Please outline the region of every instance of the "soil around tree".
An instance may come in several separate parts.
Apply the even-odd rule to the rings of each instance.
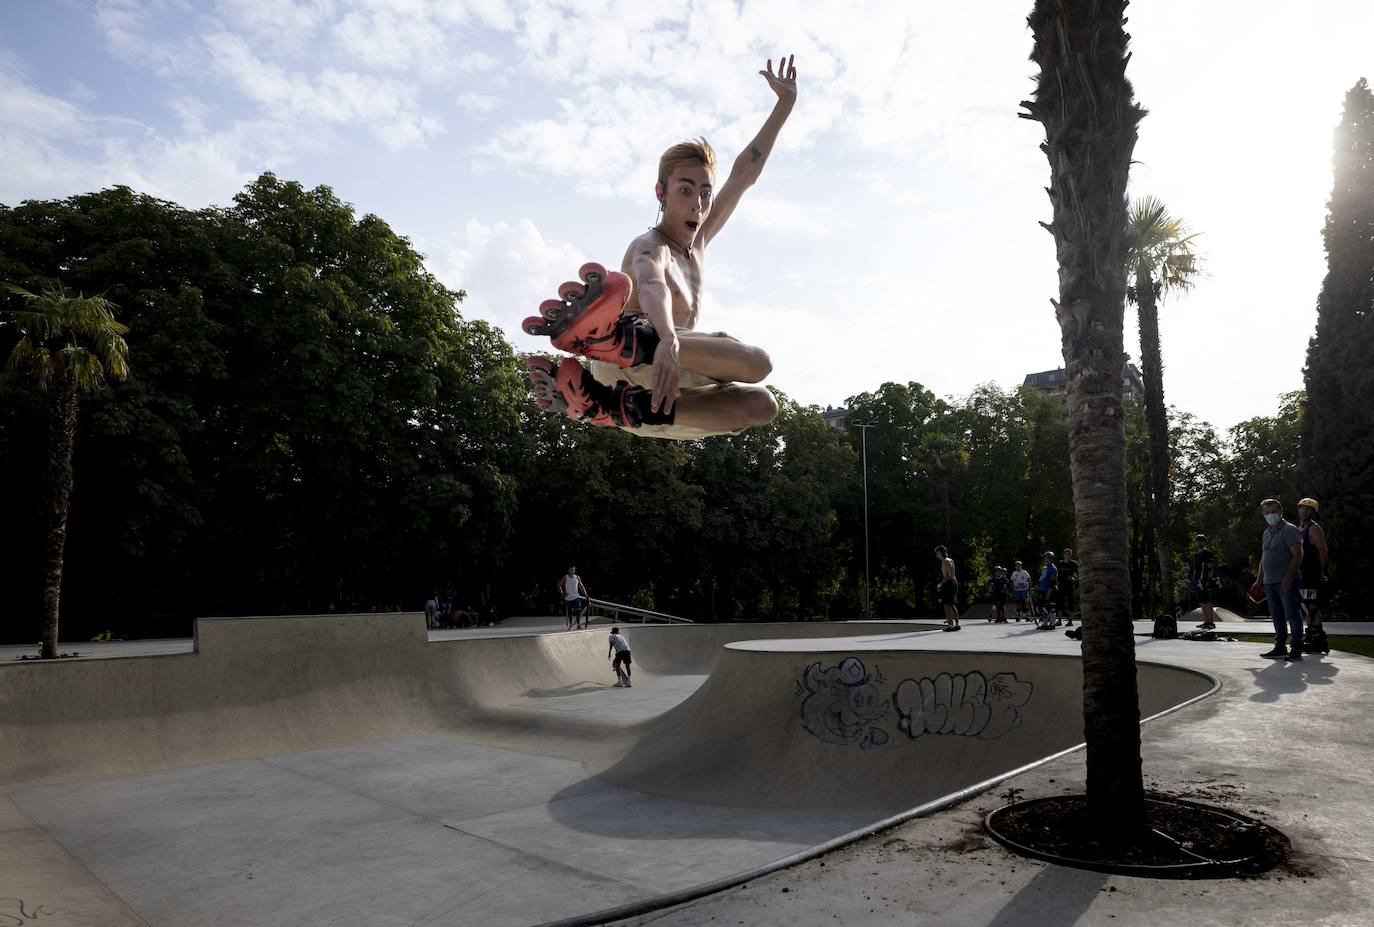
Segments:
[[[1068,795],[1027,800],[1002,807],[989,814],[983,825],[989,836],[1016,853],[1076,868],[1154,878],[1216,878],[1259,874],[1286,860],[1291,844],[1276,828],[1232,811],[1162,795],[1146,796],[1146,828],[1133,840],[1105,843],[1092,826],[1085,795]]]

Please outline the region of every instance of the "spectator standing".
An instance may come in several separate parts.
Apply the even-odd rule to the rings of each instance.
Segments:
[[[1309,627],[1320,628],[1322,624],[1322,612],[1328,560],[1328,549],[1323,527],[1315,521],[1319,508],[1317,501],[1309,497],[1298,502],[1299,526],[1302,548],[1302,560],[1300,570],[1300,601]]]
[[[1031,576],[1023,567],[1022,561],[1017,560],[1013,562],[1014,569],[1010,578],[1012,597],[1016,605],[1017,621],[1022,620],[1023,616],[1029,618],[1029,600],[1031,585]]]
[[[436,591],[430,598],[426,600],[424,607],[427,628],[432,629],[437,628],[438,595]]]
[[[575,566],[570,566],[564,576],[560,577],[559,588],[564,601],[566,624],[566,629],[571,630],[579,627],[579,619],[583,620],[580,627],[586,628],[583,600],[589,596],[581,579],[577,574]]]
[[[608,640],[608,659],[612,659],[612,667],[616,674],[617,680],[614,687],[632,687],[631,678],[631,652],[627,640],[622,636],[618,627],[613,627]]]
[[[933,550],[936,557],[940,562],[941,578],[939,586],[940,597],[945,616],[945,631],[960,631],[957,601],[958,587],[955,571],[955,562],[949,557],[946,546],[940,545]]]
[[[1201,629],[1210,630],[1215,628],[1215,614],[1211,595],[1215,584],[1214,559],[1205,535],[1197,534],[1194,539],[1194,552],[1190,561],[1189,571],[1190,591],[1197,607],[1202,611],[1204,621],[1196,626]]]
[[[1267,525],[1262,535],[1260,573],[1275,631],[1275,647],[1263,657],[1296,662],[1303,660],[1303,621],[1301,614],[1298,575],[1302,561],[1302,535],[1297,527],[1284,519],[1282,504],[1272,497],[1261,502],[1261,510]]]
[[[1079,578],[1079,564],[1073,557],[1073,549],[1064,549],[1063,556],[1058,565],[1060,585],[1060,611],[1065,619],[1066,626],[1071,627],[1077,610]]]
[[[438,609],[436,615],[436,627],[448,627],[452,625],[452,612],[456,593],[451,582],[447,582],[438,594]]]
[[[1056,613],[1056,601],[1058,590],[1058,570],[1055,564],[1055,554],[1051,551],[1045,551],[1042,556],[1044,566],[1039,581],[1040,603],[1044,611],[1045,625],[1058,627],[1060,623]]]
[[[1005,608],[1007,600],[1009,583],[1004,567],[999,565],[994,568],[994,574],[990,582],[990,587],[992,598],[993,614],[990,620],[994,620],[998,623],[1007,623]]]

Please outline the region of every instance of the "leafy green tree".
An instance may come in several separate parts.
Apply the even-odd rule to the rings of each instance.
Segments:
[[[1133,629],[1124,618],[1129,612],[1129,556],[1121,373],[1125,292],[1126,222],[1125,191],[1138,123],[1143,115],[1126,74],[1128,38],[1124,28],[1124,0],[1037,0],[1029,19],[1039,73],[1033,101],[1024,103],[1027,117],[1043,124],[1051,178],[1048,190],[1054,214],[1048,228],[1055,240],[1059,267],[1059,298],[1055,304],[1067,373],[1071,467],[1082,568],[1084,710],[1089,813],[1104,838],[1117,839],[1137,833],[1145,822]]]
[[[1027,470],[1024,477],[1023,490],[1031,502],[1026,538],[1031,548],[1020,547],[1022,558],[1033,574],[1045,549],[1058,551],[1064,546],[1073,546],[1076,535],[1073,482],[1071,478],[1069,424],[1062,399],[1045,395],[1031,387],[1022,386],[1020,395],[1030,427],[1027,451]]]
[[[1334,179],[1323,236],[1329,267],[1318,298],[1316,333],[1309,343],[1305,373],[1307,404],[1303,433],[1308,478],[1301,494],[1317,497],[1333,551],[1331,575],[1336,588],[1344,597],[1354,594],[1361,575],[1360,566],[1374,559],[1374,362],[1374,199],[1374,94],[1363,77],[1346,94],[1342,118],[1334,133]]]
[[[1036,391],[1003,391],[994,384],[982,384],[956,405],[947,420],[949,428],[958,434],[967,452],[967,466],[952,475],[952,495],[959,500],[959,546],[962,557],[960,581],[972,600],[986,590],[994,565],[1008,566],[1018,557],[1024,559],[1031,547],[1028,534],[1034,511],[1041,507],[1043,500],[1032,500],[1027,490],[1034,417],[1027,404],[1043,399]],[[1067,479],[1067,437],[1057,466],[1063,496],[1071,502]]]
[[[119,304],[138,363],[132,375],[93,401],[77,439],[83,461],[82,500],[74,509],[74,542],[90,534],[77,523],[83,518],[124,542],[109,554],[75,545],[68,556],[81,588],[101,591],[81,611],[130,615],[147,630],[165,615],[415,607],[434,586],[451,578],[473,597],[504,597],[510,575],[524,571],[513,535],[529,448],[522,427],[526,390],[508,342],[485,323],[465,321],[456,309],[464,294],[439,285],[407,242],[375,216],[358,216],[324,187],[309,190],[264,174],[228,208],[194,212],[121,188],[0,210],[0,275],[27,284],[61,274],[71,287],[104,292]],[[28,472],[22,436],[32,429],[33,390],[10,386],[0,424],[0,466],[8,473]]]
[[[5,310],[17,332],[4,369],[10,374],[27,373],[49,397],[46,566],[41,658],[57,658],[62,581],[69,511],[74,477],[73,466],[79,395],[103,390],[108,379],[123,379],[128,371],[128,348],[123,336],[129,329],[114,318],[114,305],[103,296],[70,295],[59,282],[46,286],[40,295],[11,284],[4,288],[22,300],[23,308]]]
[[[947,546],[951,545],[954,534],[953,521],[953,504],[951,496],[951,485],[955,475],[966,470],[969,464],[970,456],[960,437],[947,431],[931,431],[923,436],[917,450],[916,465],[932,478],[936,487],[941,529],[940,542]]]
[[[1238,563],[1252,572],[1258,567],[1259,536],[1264,524],[1258,520],[1259,503],[1268,496],[1283,500],[1289,513],[1293,511],[1293,502],[1303,494],[1301,439],[1305,405],[1303,391],[1295,391],[1282,395],[1276,415],[1256,417],[1234,425],[1228,432],[1228,454],[1222,466],[1225,475],[1224,494],[1218,502],[1226,507],[1228,548],[1238,552]]]
[[[897,384],[884,382],[876,392],[851,397],[846,404],[851,422],[875,422],[867,437],[869,506],[870,514],[869,532],[872,557],[873,608],[881,615],[890,616],[924,612],[930,605],[935,578],[935,562],[930,552],[940,519],[934,482],[918,471],[922,442],[951,407],[918,383]],[[863,517],[860,491],[861,479],[855,479],[852,508],[842,522],[849,530],[846,546],[851,553],[849,572],[861,581],[863,570]],[[848,438],[858,457],[861,436],[852,428]]]
[[[1171,293],[1190,290],[1198,274],[1194,241],[1198,235],[1188,230],[1183,221],[1170,215],[1162,200],[1145,195],[1134,202],[1127,217],[1127,243],[1126,270],[1130,280],[1127,291],[1128,298],[1137,305],[1143,367],[1144,401],[1149,442],[1149,488],[1145,499],[1157,546],[1164,614],[1172,616],[1175,608],[1173,539],[1170,518],[1170,494],[1173,465],[1169,453],[1169,429],[1162,379],[1163,372],[1157,303]]]

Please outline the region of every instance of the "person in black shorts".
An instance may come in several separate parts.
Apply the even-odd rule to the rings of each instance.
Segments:
[[[1197,534],[1194,539],[1194,552],[1190,562],[1189,576],[1191,592],[1196,606],[1201,609],[1204,621],[1196,626],[1207,631],[1215,628],[1215,616],[1212,598],[1212,591],[1214,583],[1214,558],[1205,535]]]
[[[1009,582],[1004,568],[999,565],[994,568],[994,574],[990,586],[992,597],[993,613],[989,620],[999,623],[1006,623],[1007,619],[1005,609],[1008,593]]]
[[[1058,564],[1060,581],[1058,589],[1059,603],[1059,613],[1065,620],[1065,625],[1071,627],[1078,603],[1079,565],[1073,558],[1073,549],[1064,549],[1062,557]]]
[[[957,602],[958,584],[955,573],[955,562],[949,557],[946,546],[940,545],[933,550],[941,565],[941,580],[939,586],[940,597],[945,616],[945,631],[956,631],[960,630]]]
[[[612,659],[612,667],[617,677],[616,687],[631,688],[631,654],[629,644],[621,634],[619,627],[613,627],[610,633],[608,644],[608,659]]]
[[[1310,497],[1301,499],[1298,504],[1299,525],[1302,547],[1302,559],[1299,576],[1300,602],[1309,627],[1322,627],[1322,594],[1327,570],[1328,550],[1323,528],[1315,520],[1319,508],[1316,500]]]

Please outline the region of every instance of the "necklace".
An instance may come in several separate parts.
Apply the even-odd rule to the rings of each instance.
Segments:
[[[664,238],[684,252],[686,257],[690,260],[694,259],[692,247],[683,245],[674,238],[666,233],[658,226],[654,226],[649,228]]]

